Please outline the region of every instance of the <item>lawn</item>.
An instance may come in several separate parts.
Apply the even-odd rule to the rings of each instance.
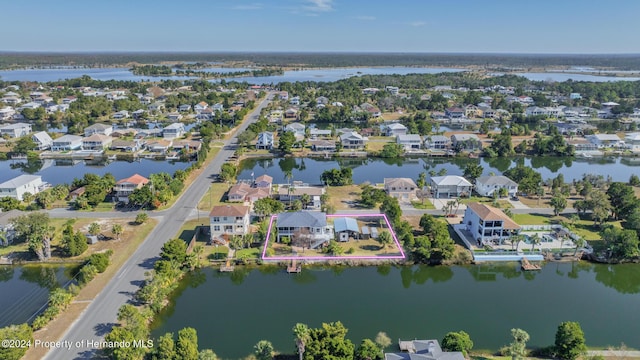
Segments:
[[[262,247],[258,247],[256,248],[240,249],[235,252],[235,258],[240,259],[257,259],[261,256]]]
[[[386,144],[392,142],[392,138],[386,137],[372,137],[367,143],[366,147],[367,151],[372,152],[377,152],[381,151]]]
[[[198,209],[203,210],[207,212],[211,210],[213,206],[222,204],[224,196],[227,191],[229,187],[227,183],[212,183],[211,185],[205,194],[201,199],[198,205]]]
[[[340,210],[349,209],[355,207],[360,197],[361,192],[361,188],[357,185],[348,185],[346,186],[331,186],[327,187],[327,194],[329,197],[328,203],[333,206],[336,210]]]
[[[425,199],[425,201],[412,201],[411,204],[415,209],[431,210],[435,209],[435,207],[432,203],[432,202]]]
[[[552,218],[546,215],[526,214],[513,214],[512,218],[517,224],[524,225],[550,225]]]
[[[188,242],[192,239],[198,228],[208,227],[208,216],[204,215],[205,216],[201,216],[200,220],[196,219],[190,220],[185,222],[174,236]],[[205,243],[209,241],[209,238],[206,233],[201,230],[198,234],[196,241],[198,242]]]
[[[559,224],[563,222],[570,223],[570,219],[564,216],[551,217],[553,216],[530,214],[513,214],[513,220],[520,225],[542,225]],[[602,239],[599,234],[600,229],[594,225],[592,220],[588,219],[580,219],[575,222],[574,227],[575,227],[574,232],[586,240],[591,241],[597,241]],[[621,221],[616,221],[614,222],[608,222],[608,224],[612,224],[613,226],[622,228]]]

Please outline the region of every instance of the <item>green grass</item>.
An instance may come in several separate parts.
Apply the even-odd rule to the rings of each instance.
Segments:
[[[543,215],[527,214],[513,214],[512,218],[517,224],[524,225],[551,225],[551,217]]]
[[[259,257],[261,253],[261,248],[248,248],[250,249],[245,249],[237,250],[235,254],[236,259],[237,258],[249,258],[247,259],[255,258],[255,259],[259,258]]]
[[[198,209],[203,210],[207,212],[211,210],[213,206],[222,204],[224,195],[227,191],[229,187],[227,183],[212,183],[209,188],[205,194],[200,200],[198,205]]]
[[[196,232],[196,228],[203,225],[208,227],[208,219],[206,215],[201,216],[200,220],[196,219],[190,220],[185,222],[177,232],[176,237],[181,239],[185,241],[190,241],[193,236]],[[209,240],[206,234],[202,232],[198,234],[196,241],[201,242],[208,242]]]
[[[429,201],[427,200],[423,201],[425,202],[417,201],[412,201],[411,203],[413,207],[417,209],[421,209],[428,210],[435,209],[434,205]]]

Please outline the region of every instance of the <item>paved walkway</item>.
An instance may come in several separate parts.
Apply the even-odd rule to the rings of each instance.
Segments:
[[[640,351],[630,350],[587,350],[587,356],[594,356],[599,355],[603,356],[607,358],[618,358],[622,359],[635,358],[640,358]]]
[[[513,209],[529,209],[531,208],[520,201],[516,201],[509,199],[508,200],[511,205],[512,205]]]

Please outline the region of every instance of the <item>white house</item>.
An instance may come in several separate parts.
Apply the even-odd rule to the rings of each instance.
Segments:
[[[426,137],[424,143],[424,148],[431,150],[446,150],[450,148],[451,144],[451,138],[441,135],[432,135]]]
[[[97,134],[105,135],[110,136],[113,131],[113,126],[108,124],[99,123],[95,123],[95,124],[89,126],[84,129],[84,133],[85,137],[92,136],[90,135]]]
[[[399,123],[391,123],[393,124],[385,125],[383,131],[386,136],[406,135],[408,130],[407,127]]]
[[[210,217],[210,237],[211,241],[225,242],[229,239],[222,237],[239,236],[248,235],[250,222],[249,210],[249,206],[229,205],[221,205],[219,206],[214,206],[209,215]]]
[[[0,127],[0,136],[8,135],[11,138],[18,138],[29,134],[32,130],[30,124],[22,123],[14,123],[16,124],[11,124]]]
[[[437,340],[416,340],[405,341],[399,340],[398,345],[401,352],[399,353],[384,353],[384,360],[465,360],[465,356],[460,352],[455,352],[443,351]]]
[[[624,145],[624,141],[623,141],[615,134],[595,134],[587,136],[587,138],[591,143],[596,145],[598,148],[602,148],[619,147]]]
[[[521,227],[500,210],[491,206],[476,202],[468,204],[464,214],[463,223],[479,246],[483,245],[491,241],[499,242],[501,244],[506,239],[519,233]]]
[[[12,119],[16,112],[12,107],[5,107],[1,109],[0,110],[0,121],[4,121]]]
[[[407,134],[403,135],[401,134],[396,136],[396,142],[403,147],[405,151],[415,150],[419,150],[422,145],[422,140],[419,134]]]
[[[636,152],[640,151],[640,133],[629,133],[625,135],[625,139],[624,142],[626,147],[631,150],[631,151]]]
[[[61,137],[53,140],[51,148],[52,151],[63,151],[76,150],[81,148],[83,138],[79,136],[73,135],[65,135]]]
[[[122,119],[129,118],[129,112],[126,110],[122,110],[113,114],[112,117],[114,119]]]
[[[482,148],[482,144],[481,141],[477,135],[473,134],[463,133],[455,134],[451,135],[451,143],[453,148],[461,150],[477,150]]]
[[[482,196],[486,196],[490,197],[494,196],[494,193],[498,192],[503,188],[507,190],[507,195],[510,197],[516,196],[518,188],[518,184],[512,180],[505,176],[483,176],[476,178],[475,189],[478,194]]]
[[[5,197],[10,197],[22,201],[24,193],[28,193],[35,195],[46,188],[46,183],[43,183],[40,175],[21,175],[17,177],[0,184],[0,198]]]
[[[278,231],[277,241],[281,241],[283,237],[288,237],[293,245],[308,248],[315,248],[333,239],[334,235],[333,228],[327,224],[327,215],[323,212],[309,211],[299,211],[295,212],[287,212],[278,214],[276,222],[276,226]]]
[[[302,138],[305,134],[305,128],[306,128],[304,124],[296,122],[288,124],[284,127],[284,131],[287,131],[292,132],[297,136],[302,136]]]
[[[135,191],[133,190],[139,189],[146,185],[150,180],[138,174],[134,174],[133,176],[117,181],[113,189],[113,193],[116,200],[120,202],[129,203],[129,196]]]
[[[81,144],[83,150],[103,150],[111,145],[113,138],[109,136],[101,134],[93,134],[93,135],[86,137],[82,140],[82,146]]]
[[[466,195],[466,196],[470,195],[473,185],[463,177],[459,176],[448,175],[446,176],[431,177],[431,190],[433,198],[454,198]]]
[[[208,108],[208,104],[204,101],[199,103],[195,105],[194,106],[194,110],[197,112],[195,113],[199,113]]]
[[[343,149],[363,149],[368,141],[368,138],[361,135],[354,131],[349,131],[351,132],[346,132],[340,135],[340,141],[342,145]]]
[[[274,137],[273,133],[269,132],[262,132],[258,134],[258,138],[256,144],[256,149],[265,149],[270,150],[273,148],[274,142]]]
[[[162,134],[163,134],[163,138],[168,139],[173,139],[181,137],[185,134],[185,128],[184,124],[180,123],[172,123],[163,129]]]
[[[32,140],[36,143],[38,151],[39,150],[45,150],[51,147],[53,141],[49,134],[43,131],[36,133],[32,135]]]

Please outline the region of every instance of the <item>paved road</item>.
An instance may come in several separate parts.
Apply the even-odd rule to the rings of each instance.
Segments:
[[[144,273],[152,269],[163,244],[175,235],[186,219],[191,218],[199,201],[205,194],[211,183],[211,175],[219,173],[221,165],[233,154],[236,141],[236,135],[245,130],[248,125],[258,119],[261,109],[267,105],[273,94],[269,94],[265,100],[249,115],[249,120],[242,124],[232,138],[226,141],[224,147],[170,209],[152,215],[161,221],[100,293],[73,324],[69,328],[60,340],[68,341],[72,344],[82,341],[99,341],[106,335],[117,321],[117,310],[124,304],[132,300],[135,293],[145,278]],[[65,360],[77,358],[83,359],[94,357],[96,349],[90,348],[74,348],[70,351],[65,349],[57,349],[50,351],[45,358],[51,360]],[[102,216],[107,217],[122,217],[126,213],[86,213],[88,217]],[[65,211],[52,211],[52,216],[67,215]],[[80,217],[81,212],[73,212],[72,217]]]

